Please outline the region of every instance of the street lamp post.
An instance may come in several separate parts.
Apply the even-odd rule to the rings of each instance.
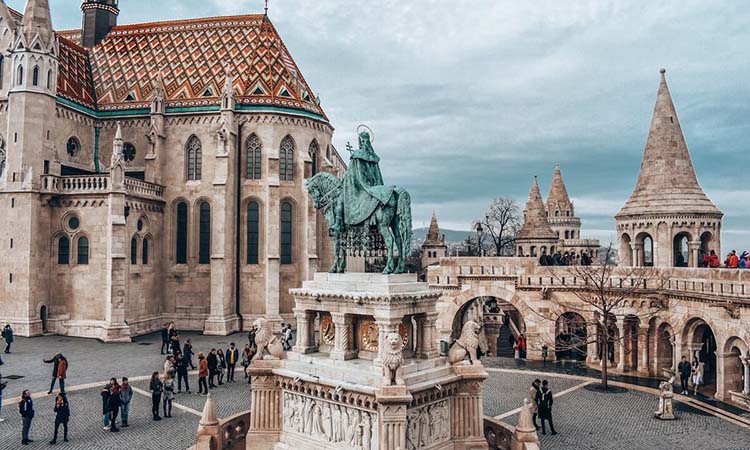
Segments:
[[[480,257],[483,256],[483,248],[482,243],[483,233],[484,231],[482,226],[481,223],[477,223],[476,226],[477,237],[478,249],[478,254]]]

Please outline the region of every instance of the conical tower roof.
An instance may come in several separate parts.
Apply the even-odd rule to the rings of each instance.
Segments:
[[[425,241],[423,245],[442,245],[443,241],[438,224],[435,212],[433,213],[431,221],[426,237]]]
[[[551,229],[547,218],[536,175],[534,179],[524,213],[525,217],[523,226],[516,239],[550,239],[557,240],[557,234]]]
[[[23,31],[30,46],[32,41],[38,32],[45,45],[49,43],[52,32],[52,26],[50,10],[48,0],[28,0],[26,4],[24,15],[22,21]]]
[[[634,191],[625,205],[615,217],[651,214],[709,214],[722,216],[721,212],[704,193],[698,182],[690,155],[665,78],[665,69],[661,69],[661,78],[652,120],[643,156],[639,177]]]
[[[570,199],[562,177],[559,164],[556,164],[550,189],[547,198],[547,210],[550,214],[558,208],[562,211],[569,210],[572,217],[573,214],[573,205]]]

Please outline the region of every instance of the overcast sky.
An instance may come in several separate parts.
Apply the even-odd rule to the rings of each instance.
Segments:
[[[468,229],[473,218],[481,217],[493,197],[510,195],[524,204],[533,175],[539,175],[544,196],[547,191],[555,162],[560,162],[569,192],[583,221],[583,237],[614,239],[614,215],[625,202],[635,184],[655,100],[661,66],[666,67],[668,80],[701,184],[710,198],[724,211],[723,249],[750,249],[750,10],[746,1],[540,1],[526,2],[491,0],[269,0],[271,18],[336,129],[333,141],[342,153],[348,140],[355,142],[355,125],[365,122],[373,128],[386,184],[399,184],[413,193],[415,226],[426,225],[434,209],[443,228]],[[195,17],[262,12],[263,0],[120,0],[119,24]],[[79,0],[50,0],[55,29],[80,27]],[[11,6],[22,10],[24,0],[5,0]]]

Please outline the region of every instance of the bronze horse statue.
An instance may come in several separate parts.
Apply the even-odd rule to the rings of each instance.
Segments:
[[[411,202],[409,192],[396,186],[386,202],[379,202],[370,215],[358,224],[347,224],[344,205],[343,181],[329,173],[320,172],[304,183],[313,200],[315,208],[324,212],[334,244],[334,261],[329,273],[343,273],[346,268],[346,244],[348,233],[369,233],[370,227],[375,227],[385,243],[387,260],[383,273],[388,274],[395,273],[399,274],[405,272],[405,261],[410,251],[412,236]],[[397,251],[398,257],[393,255]]]

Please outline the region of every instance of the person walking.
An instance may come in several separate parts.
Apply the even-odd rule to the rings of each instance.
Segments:
[[[239,350],[235,347],[235,343],[231,342],[229,347],[226,352],[227,378],[227,383],[233,383],[234,381],[235,367],[239,358]]]
[[[129,411],[130,403],[133,397],[133,391],[130,385],[127,377],[122,377],[122,383],[120,387],[120,404],[122,421],[121,422],[121,427],[129,427],[128,418],[129,420]]]
[[[5,340],[6,346],[4,353],[9,355],[11,352],[11,346],[14,341],[14,337],[12,328],[10,324],[6,324],[2,331],[2,336]]]
[[[188,363],[186,360],[185,356],[181,354],[176,358],[175,365],[176,372],[177,378],[177,392],[180,393],[182,392],[182,382],[184,381],[186,393],[191,393],[189,386],[188,377]]]
[[[29,437],[32,421],[35,415],[35,412],[32,398],[29,390],[24,390],[22,393],[21,399],[19,403],[19,413],[22,418],[22,445],[27,445],[34,441]]]
[[[218,373],[218,358],[216,353],[216,349],[211,349],[209,353],[206,358],[208,366],[209,374],[209,388],[215,388],[216,386],[214,382],[215,377]]]
[[[54,446],[57,442],[59,428],[62,424],[63,430],[63,441],[68,443],[68,425],[70,414],[69,404],[66,395],[59,392],[55,400],[54,410],[55,414],[54,431],[53,439],[48,443]]]
[[[248,380],[249,376],[247,373],[247,368],[250,364],[252,356],[252,349],[249,344],[246,344],[242,352],[241,359],[242,357],[242,363],[244,378]]]
[[[111,378],[110,383],[111,387],[110,394],[108,401],[109,402],[110,424],[110,432],[118,432],[120,431],[117,427],[116,419],[120,410],[121,402],[120,393],[121,395],[121,388],[118,383],[116,378]]]
[[[217,368],[218,374],[218,385],[220,386],[224,384],[223,382],[226,365],[226,361],[225,356],[222,350],[218,349],[216,354],[218,361]]]
[[[7,382],[4,381],[1,372],[0,375],[0,413],[2,412],[3,392],[3,391],[7,386]],[[1,417],[0,418],[0,423],[5,421],[3,420],[6,420]]]
[[[206,379],[209,374],[209,370],[208,363],[203,353],[204,352],[198,352],[198,375],[199,379],[198,383],[199,387],[198,395],[208,395],[208,387],[206,383]]]
[[[698,389],[701,384],[703,384],[704,368],[704,363],[697,358],[696,358],[692,366],[692,378],[694,389],[693,395],[697,396]]]
[[[536,430],[541,429],[537,423],[537,418],[539,410],[538,405],[536,401],[540,388],[541,381],[539,379],[535,379],[532,383],[529,389],[529,397],[532,401],[532,411],[533,415],[532,418],[533,424]]]
[[[527,342],[524,334],[520,334],[518,341],[518,345],[519,355],[521,359],[525,359],[526,357]]]
[[[59,381],[60,392],[65,393],[65,382],[67,371],[69,367],[67,359],[58,351],[54,356],[54,357],[48,360],[43,360],[44,363],[53,364],[52,377],[50,388],[47,394],[51,394],[54,388],[56,381]]]
[[[190,366],[191,370],[196,370],[192,359],[194,355],[191,339],[187,338],[183,348],[183,355],[188,365]]]
[[[168,355],[164,363],[164,368],[163,372],[165,375],[168,374],[174,374],[176,370],[175,367],[175,356],[173,355]]]
[[[691,375],[692,369],[691,365],[687,360],[687,356],[682,356],[681,361],[678,365],[678,371],[680,376],[681,388],[680,395],[689,395],[689,389],[688,385]]]
[[[169,348],[169,341],[168,324],[164,323],[161,329],[161,340],[162,338],[161,354],[164,355],[165,353],[165,347],[168,352]]]
[[[107,384],[101,389],[100,395],[102,399],[102,420],[103,430],[108,431],[110,428],[110,404],[109,399],[111,395],[111,385]]]
[[[174,397],[175,385],[174,377],[172,372],[164,374],[163,389],[163,416],[166,418],[171,418],[172,405]]]
[[[545,421],[548,421],[552,436],[558,434],[554,428],[551,409],[553,404],[553,396],[552,392],[549,388],[547,380],[543,380],[541,389],[537,395],[536,401],[538,408],[541,424],[542,434],[546,435]]]
[[[163,384],[159,377],[159,372],[154,371],[152,374],[149,387],[151,392],[152,398],[152,411],[153,421],[158,421],[162,419],[159,415],[161,403],[161,399],[163,390]]]
[[[171,338],[171,340],[172,354],[175,355],[183,350],[182,349],[180,342],[180,334],[175,331],[174,335]]]

